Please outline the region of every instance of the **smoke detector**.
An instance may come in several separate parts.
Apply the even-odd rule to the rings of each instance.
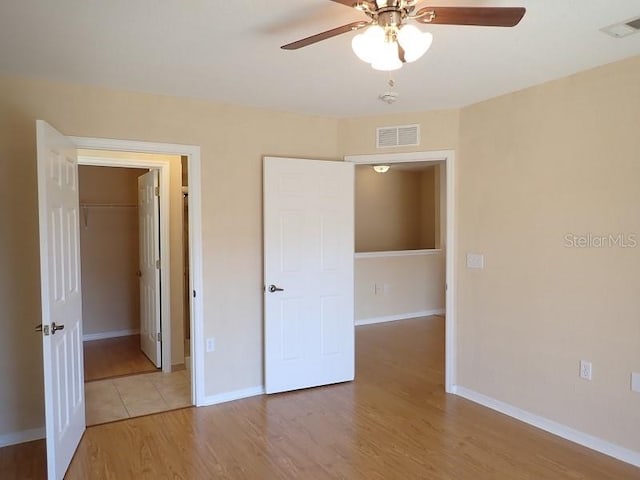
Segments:
[[[396,92],[389,91],[383,93],[378,96],[379,100],[388,104],[392,104],[396,102],[399,96],[400,95]]]

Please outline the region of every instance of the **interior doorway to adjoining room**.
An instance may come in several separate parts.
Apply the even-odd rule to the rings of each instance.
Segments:
[[[355,269],[356,288],[355,295],[355,315],[356,325],[386,322],[445,314],[445,255],[443,250],[445,225],[444,219],[446,188],[442,183],[445,173],[443,162],[415,162],[385,166],[357,165],[355,169]]]
[[[434,151],[409,153],[360,155],[345,156],[345,160],[356,164],[357,169],[366,169],[366,175],[377,181],[384,181],[384,173],[374,172],[373,167],[384,165],[386,169],[377,169],[404,173],[396,184],[401,201],[395,203],[395,209],[408,204],[413,206],[400,214],[401,224],[409,226],[401,232],[392,231],[390,237],[385,239],[376,238],[372,244],[366,245],[366,241],[361,242],[360,252],[355,254],[356,296],[356,325],[383,322],[433,315],[445,315],[445,373],[444,384],[446,392],[452,392],[455,387],[455,362],[454,257],[455,248],[454,211],[454,151]],[[384,208],[390,208],[383,195],[372,213],[371,225],[386,228],[390,225],[385,220],[390,213]],[[434,219],[431,226],[418,224],[410,218],[404,218],[409,210],[418,213],[411,218],[419,218],[424,209],[432,210]],[[397,314],[394,309],[404,310],[402,303],[407,301],[414,306]],[[413,185],[430,183],[431,187],[426,189],[413,189]],[[410,300],[407,296],[414,287],[419,287]],[[358,201],[356,197],[356,228],[358,228]],[[397,268],[390,268],[390,262],[398,263]],[[366,222],[360,222],[360,228],[366,228]],[[414,273],[415,279],[406,273],[410,270]],[[358,234],[356,230],[356,245],[358,245]],[[378,309],[370,310],[377,305]]]

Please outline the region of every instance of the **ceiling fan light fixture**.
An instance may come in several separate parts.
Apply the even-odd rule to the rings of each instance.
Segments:
[[[372,68],[383,71],[392,71],[400,69],[403,63],[399,54],[399,44],[404,51],[403,61],[414,62],[426,53],[432,42],[432,37],[431,33],[421,31],[413,25],[403,25],[398,29],[394,26],[384,27],[374,23],[362,33],[355,35],[352,41],[352,48],[357,57],[364,62],[371,64]]]
[[[402,63],[399,57],[398,45],[394,40],[389,42],[385,42],[382,46],[378,48],[375,54],[375,58],[371,64],[373,69],[383,71],[392,71],[400,69],[402,67]]]
[[[397,35],[398,41],[404,50],[405,54],[405,60],[409,63],[416,61],[424,55],[430,47],[433,39],[432,33],[427,32],[423,32],[413,25],[408,24],[401,27]]]

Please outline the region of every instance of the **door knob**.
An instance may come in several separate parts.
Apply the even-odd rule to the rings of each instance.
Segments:
[[[64,325],[63,324],[57,325],[54,321],[51,326],[52,335],[53,333],[54,335],[56,331],[62,330],[64,329]]]
[[[272,293],[280,291],[284,291],[284,289],[278,287],[272,284],[268,287],[268,291]]]

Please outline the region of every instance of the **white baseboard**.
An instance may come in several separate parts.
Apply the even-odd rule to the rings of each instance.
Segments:
[[[355,320],[355,326],[367,325],[372,324],[389,322],[410,319],[421,317],[436,315],[441,315],[445,314],[445,309],[437,309],[433,310],[427,310],[423,311],[406,313],[402,314],[386,316],[376,317],[365,319]]]
[[[264,394],[265,392],[264,386],[256,386],[245,389],[238,390],[210,396],[206,396],[203,401],[203,402],[197,406],[208,406],[217,404]]]
[[[138,329],[129,329],[125,330],[122,330],[89,334],[83,334],[83,341],[89,341],[120,337],[125,336],[138,335],[141,331]]]
[[[0,448],[12,445],[43,439],[45,438],[45,427],[15,432],[8,434],[4,434],[0,435]]]
[[[457,395],[538,428],[570,441],[630,464],[640,467],[640,452],[633,451],[574,429],[565,425],[526,411],[483,394],[455,385],[452,392]]]

